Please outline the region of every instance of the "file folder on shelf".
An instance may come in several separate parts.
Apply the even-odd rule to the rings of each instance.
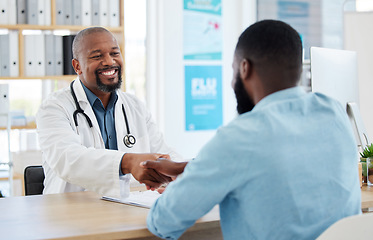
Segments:
[[[27,22],[27,15],[26,10],[27,12],[26,4],[26,0],[17,0],[17,23],[20,24],[26,24]]]
[[[9,55],[9,35],[7,34],[3,34],[5,35],[0,35],[0,42],[1,56],[0,54],[1,62],[1,66],[0,64],[1,70],[1,76],[8,76],[10,75],[9,68],[9,62],[10,64]]]
[[[49,0],[44,0],[44,8],[45,14],[44,14],[45,16],[44,21],[45,25],[51,25],[51,1]]]
[[[44,34],[40,34],[38,35],[34,35],[35,44],[34,47],[33,47],[36,60],[35,67],[35,75],[38,76],[44,76],[45,74],[45,47]]]
[[[80,23],[84,26],[88,26],[92,25],[92,13],[91,4],[91,0],[81,0],[81,19],[82,23]]]
[[[73,10],[72,9],[72,0],[65,0],[63,3],[64,19],[64,20],[63,24],[66,25],[72,25],[73,22],[72,21]]]
[[[9,76],[14,77],[20,76],[19,75],[19,42],[18,31],[9,31],[9,61],[10,59],[9,68]]]
[[[72,43],[75,36],[76,35],[66,35],[68,36],[63,36],[63,74],[66,75],[71,75],[75,74],[75,72],[72,66],[72,61],[73,57],[72,52]]]
[[[108,13],[109,9],[108,1],[106,0],[99,0],[100,18],[99,16],[100,21],[100,25],[103,26],[109,26],[109,17]]]
[[[55,44],[54,53],[54,63],[55,75],[63,75],[63,37],[59,35],[54,35],[54,46]]]
[[[17,15],[16,4],[17,6],[16,0],[7,0],[8,4],[8,24],[13,25],[17,24]],[[1,0],[3,1],[5,0]]]
[[[34,43],[34,35],[24,35],[24,72],[25,76],[35,76],[35,62],[33,49],[35,44]]]
[[[119,0],[109,0],[109,26],[114,27],[119,27],[120,23],[120,17],[119,19],[120,11],[119,12],[120,8]]]
[[[4,25],[8,24],[8,5],[7,1],[3,0],[1,0],[0,3],[0,24],[4,24]]]
[[[37,2],[37,23],[35,24],[41,25],[45,25],[45,0],[37,0],[38,4]]]
[[[55,75],[55,66],[56,66],[54,62],[55,58],[54,53],[55,53],[54,36],[53,34],[46,34],[45,36],[44,34],[45,42],[45,75],[50,76]]]
[[[72,11],[73,15],[72,16],[72,21],[73,25],[82,25],[82,0],[74,0],[73,3],[72,7]]]
[[[65,14],[64,13],[64,0],[55,0],[55,3],[56,7],[55,5],[56,10],[55,8],[56,14],[55,12],[56,20],[56,24],[59,25],[63,25],[64,23]]]
[[[96,26],[94,25],[100,25],[100,0],[92,0],[91,5],[92,3],[91,7],[92,11],[92,25]]]
[[[26,1],[27,5],[27,22],[28,24],[37,25],[38,23],[38,8],[39,10],[38,4],[38,0],[28,0]]]

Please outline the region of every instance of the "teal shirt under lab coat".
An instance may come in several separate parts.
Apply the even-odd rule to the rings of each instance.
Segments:
[[[188,228],[217,204],[220,205],[221,226],[224,238],[233,240],[242,239],[314,239],[333,223],[344,217],[361,213],[361,197],[357,169],[358,154],[357,147],[348,117],[340,103],[321,94],[307,93],[299,86],[271,94],[260,101],[252,111],[239,116],[225,127],[220,128],[210,142],[204,146],[196,158],[188,164],[182,176],[168,186],[166,190],[150,210],[147,220],[148,227],[151,232],[163,238],[176,239]]]

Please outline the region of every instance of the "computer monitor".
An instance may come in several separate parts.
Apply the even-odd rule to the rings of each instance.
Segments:
[[[333,49],[315,47],[311,47],[310,51],[311,69],[311,88],[312,92],[319,92],[329,96],[341,102],[342,106],[345,108],[353,126],[358,145],[364,148],[369,142],[368,136],[359,110],[358,78],[357,69],[357,56],[356,52],[352,51]]]

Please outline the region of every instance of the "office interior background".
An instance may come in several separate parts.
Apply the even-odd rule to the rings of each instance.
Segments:
[[[121,4],[118,26],[108,26],[99,22],[96,24],[114,28],[121,44],[124,61],[125,90],[135,95],[145,102],[164,135],[166,142],[187,159],[197,156],[199,150],[214,134],[219,127],[227,123],[237,115],[235,97],[231,88],[233,55],[236,42],[241,32],[251,24],[261,19],[278,19],[289,23],[301,34],[304,48],[304,69],[300,84],[310,92],[310,63],[309,48],[313,46],[338,49],[346,49],[345,42],[347,38],[367,39],[360,47],[362,51],[370,49],[369,34],[362,37],[362,32],[356,32],[357,36],[344,36],[345,13],[360,13],[373,14],[373,0],[185,0],[133,0],[99,1],[109,3],[106,8],[109,13],[112,4]],[[7,131],[5,117],[0,115],[0,163],[8,163],[12,158],[14,177],[11,193],[8,180],[9,168],[8,164],[0,164],[0,190],[5,196],[14,195],[22,195],[22,177],[23,169],[28,165],[41,165],[41,153],[37,138],[35,116],[39,106],[49,93],[68,86],[74,76],[55,76],[50,78],[43,76],[29,76],[24,73],[16,76],[0,75],[0,84],[7,84],[9,88],[9,113],[11,117],[11,130]],[[84,28],[83,24],[76,25],[72,22],[59,24],[56,19],[49,22],[38,22],[30,27],[25,24],[14,23],[20,28],[13,27],[6,18],[0,15],[0,35],[5,35],[15,31],[25,36],[32,35],[52,35],[61,36],[74,34],[79,30]],[[369,111],[372,107],[369,94],[372,73],[368,71],[359,76],[360,110],[369,135],[373,137],[373,126]],[[25,56],[20,57],[19,61],[26,61],[27,43],[10,44],[9,51],[23,51]],[[16,8],[21,0],[1,0],[0,8]],[[55,13],[46,12],[56,18],[58,5],[59,0],[43,0]],[[358,67],[369,66],[372,59],[368,58],[358,63]],[[202,48],[213,48],[218,54],[204,54]],[[362,31],[362,26],[370,26],[367,19],[356,27]],[[0,52],[3,57],[6,47],[0,42]],[[197,47],[203,54],[190,56]],[[82,0],[77,2],[94,4],[95,0]],[[71,9],[78,7],[71,3]],[[205,32],[208,37],[203,39]],[[7,156],[10,149],[11,155]]]

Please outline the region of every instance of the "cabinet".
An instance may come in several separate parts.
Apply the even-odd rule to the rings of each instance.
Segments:
[[[52,35],[55,31],[62,30],[69,31],[72,35],[83,29],[90,26],[70,25],[61,25],[57,24],[58,12],[56,7],[59,0],[46,0],[50,4],[51,24],[49,25],[18,24],[6,25],[0,25],[0,29],[5,29],[10,31],[14,31],[14,30],[18,32],[18,62],[19,72],[18,76],[0,76],[0,80],[3,79],[9,80],[14,79],[43,79],[62,80],[66,80],[70,81],[76,77],[75,75],[59,75],[27,76],[25,73],[25,31],[30,30],[36,30],[52,32]],[[124,50],[124,0],[114,1],[108,1],[104,0],[105,4],[109,4],[107,9],[119,7],[119,27],[113,27],[103,26],[113,33],[116,37],[120,46],[123,56]],[[119,3],[119,6],[114,6],[110,5],[110,3]],[[83,4],[88,1],[82,1],[82,5]],[[10,51],[14,51],[14,49],[10,49]],[[91,0],[94,1],[101,1],[99,0]]]

